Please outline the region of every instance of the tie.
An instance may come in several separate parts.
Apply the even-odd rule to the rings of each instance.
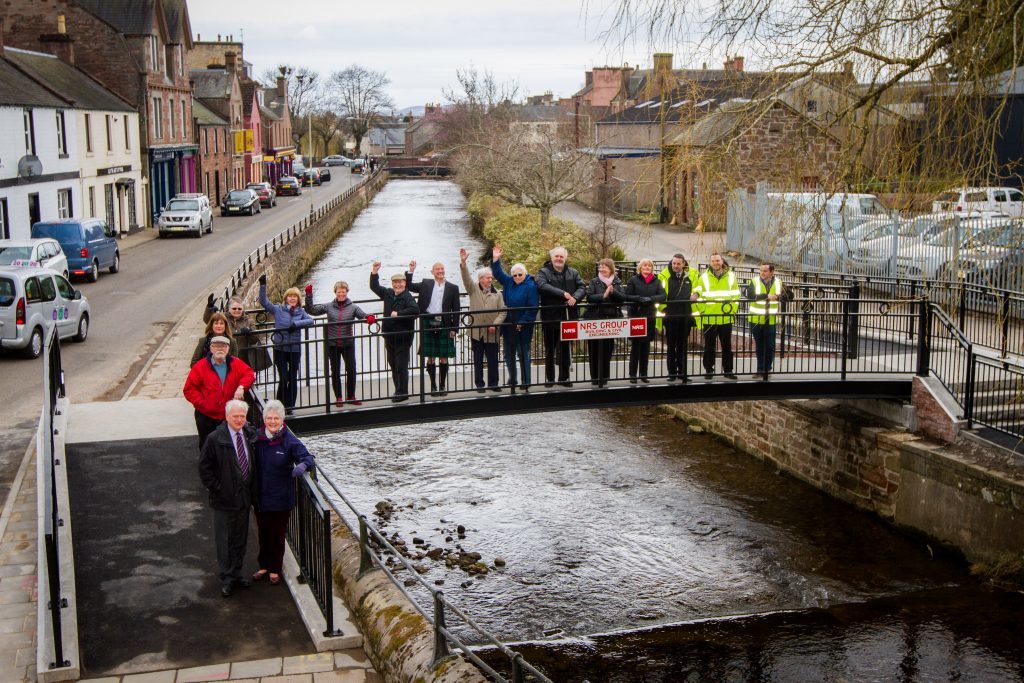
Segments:
[[[248,479],[249,475],[249,461],[246,452],[241,432],[236,433],[236,450],[240,469],[244,479]]]

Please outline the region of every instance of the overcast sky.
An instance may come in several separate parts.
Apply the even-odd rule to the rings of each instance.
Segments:
[[[233,34],[236,40],[244,36],[244,58],[253,64],[256,76],[282,63],[308,66],[326,75],[354,63],[385,72],[391,81],[391,94],[398,109],[442,100],[441,88],[454,86],[456,69],[472,66],[492,71],[499,81],[517,80],[521,96],[550,90],[557,96],[567,97],[582,87],[585,71],[596,65],[631,63],[649,66],[651,49],[646,45],[607,44],[600,34],[610,23],[605,10],[614,0],[392,0],[388,2],[359,2],[332,0],[188,0],[192,31],[206,41]]]

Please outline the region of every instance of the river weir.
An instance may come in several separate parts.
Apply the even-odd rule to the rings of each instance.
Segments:
[[[1021,595],[978,586],[963,564],[867,515],[732,449],[710,434],[692,433],[661,410],[650,408],[517,415],[319,436],[307,439],[321,466],[373,523],[414,550],[424,577],[503,641],[524,643],[523,654],[557,681],[840,681],[1024,680],[1024,650],[1017,622],[1024,611]],[[372,298],[367,284],[372,260],[382,260],[385,277],[418,261],[417,276],[424,277],[435,260],[445,263],[449,280],[458,283],[458,250],[465,245],[476,259],[486,246],[471,235],[461,193],[450,181],[390,181],[309,275],[318,293],[327,293],[335,280],[347,280],[355,300]],[[479,554],[486,573],[443,561],[449,550]]]

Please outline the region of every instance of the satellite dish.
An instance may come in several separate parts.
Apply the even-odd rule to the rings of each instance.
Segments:
[[[23,178],[29,178],[41,175],[42,171],[42,165],[39,159],[34,155],[29,154],[22,157],[18,163],[18,175]]]

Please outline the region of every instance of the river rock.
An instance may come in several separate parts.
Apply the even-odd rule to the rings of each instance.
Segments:
[[[440,558],[444,552],[442,548],[431,548],[426,554],[430,559],[435,560]]]
[[[422,539],[417,537],[413,537],[412,542],[415,545],[423,545],[425,541]]]
[[[414,586],[419,582],[414,578],[408,578],[403,582],[406,587],[410,587]]]
[[[687,426],[687,432],[693,434],[700,434],[705,432],[704,428],[699,425],[692,424]]]
[[[466,531],[466,529],[462,524],[458,525],[456,529],[457,533],[460,537],[465,535]]]
[[[494,559],[493,563],[495,567],[505,567],[506,563],[505,559],[499,556]]]
[[[375,512],[377,516],[386,521],[390,520],[392,514],[394,510],[393,506],[390,502],[381,500],[375,504]]]
[[[414,564],[413,569],[419,574],[424,574],[429,571],[429,567],[421,564]]]

